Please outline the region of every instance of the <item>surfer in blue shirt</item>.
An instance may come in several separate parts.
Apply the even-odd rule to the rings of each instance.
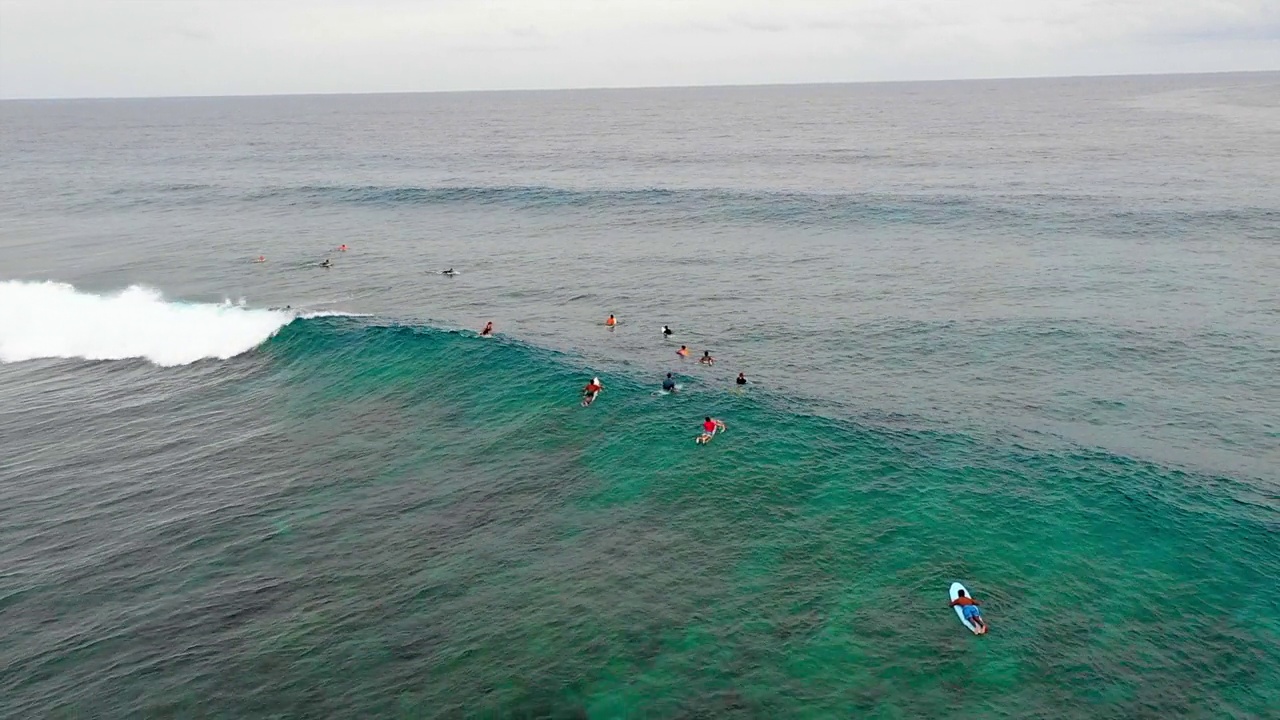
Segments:
[[[987,632],[987,627],[980,614],[979,602],[967,596],[965,591],[962,589],[957,591],[957,598],[949,603],[951,607],[961,606],[964,619],[969,621],[983,633]]]
[[[671,373],[667,373],[666,377],[662,384],[662,389],[667,392],[676,392],[676,384]]]

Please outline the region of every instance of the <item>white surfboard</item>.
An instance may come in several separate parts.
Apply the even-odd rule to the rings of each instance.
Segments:
[[[981,632],[977,627],[963,616],[963,606],[955,606],[954,609],[956,613],[963,625],[975,634],[981,634]],[[959,591],[964,590],[967,596],[972,597],[971,593],[959,582],[954,582],[950,588],[950,599],[953,601],[959,597]]]

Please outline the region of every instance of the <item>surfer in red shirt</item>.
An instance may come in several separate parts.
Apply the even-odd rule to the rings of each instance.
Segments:
[[[584,398],[581,406],[586,407],[593,403],[599,393],[603,388],[598,377],[594,377],[584,388]]]
[[[703,423],[703,433],[695,440],[699,444],[705,444],[709,442],[717,432],[727,429],[724,423],[718,419],[714,419],[708,416]]]
[[[978,606],[980,603],[968,596],[965,591],[962,589],[957,591],[957,598],[949,603],[949,606],[954,607],[958,606],[962,607],[962,611],[965,619],[974,624],[984,634],[988,629],[980,614]]]

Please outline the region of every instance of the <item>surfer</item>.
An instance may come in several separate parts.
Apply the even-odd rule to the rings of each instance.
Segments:
[[[457,273],[451,268],[440,272],[441,275],[448,276],[452,277]]]
[[[614,315],[611,313],[605,323],[609,328],[616,327],[617,321]]]
[[[676,384],[671,373],[667,373],[666,377],[661,385],[664,392],[674,393],[677,389]]]
[[[348,250],[348,246],[345,244],[341,244],[338,249],[341,252],[345,252]]]
[[[584,398],[582,402],[583,407],[591,405],[595,400],[599,393],[603,388],[598,377],[594,377],[584,388]]]
[[[493,322],[489,321],[485,325],[480,334],[483,337],[487,336],[491,336],[493,332]]]
[[[687,358],[689,353],[688,348],[684,345],[682,345],[676,354],[683,358]]]
[[[703,433],[695,440],[699,444],[708,444],[718,431],[724,431],[726,428],[725,424],[720,420],[707,416],[704,421],[703,426]]]
[[[744,373],[740,372],[735,381],[737,385],[742,386],[748,383],[745,377]]]
[[[327,268],[332,268],[332,263],[330,259],[326,258],[321,264],[320,262],[320,267]]]
[[[704,355],[700,358],[699,363],[704,364],[709,366],[714,364],[715,360],[711,355],[710,357],[709,351],[704,351]]]
[[[983,633],[987,632],[988,628],[980,614],[979,602],[966,595],[965,590],[961,589],[957,591],[957,597],[949,603],[950,607],[960,606],[965,620],[969,621]]]
[[[266,260],[265,256],[260,255],[252,262],[258,263],[262,263],[266,262]]]
[[[664,337],[669,337],[674,333],[667,324],[662,327],[662,333]]]

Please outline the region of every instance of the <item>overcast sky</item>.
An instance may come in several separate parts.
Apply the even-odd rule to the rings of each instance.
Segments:
[[[1280,69],[1280,0],[0,0],[0,97],[68,97],[360,92],[813,82]]]

